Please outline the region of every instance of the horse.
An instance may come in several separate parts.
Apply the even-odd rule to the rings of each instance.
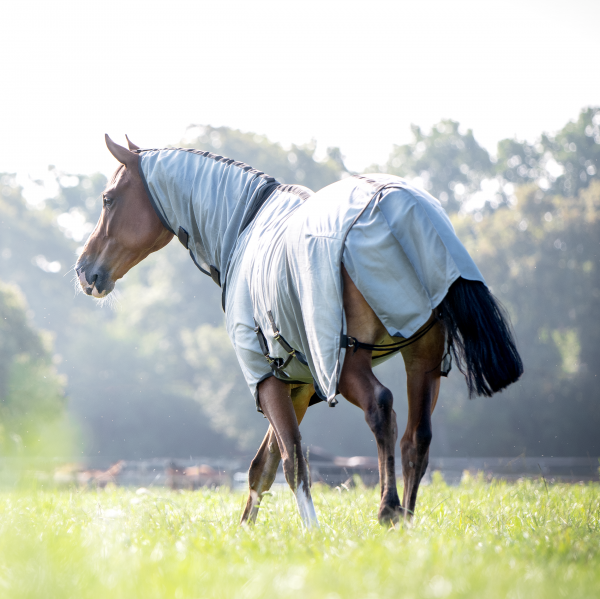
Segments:
[[[76,277],[85,294],[103,299],[133,266],[177,237],[188,251],[196,266],[222,287],[228,332],[259,411],[269,420],[269,429],[249,468],[249,493],[240,523],[255,522],[263,495],[271,488],[280,462],[306,528],[319,527],[311,494],[309,467],[301,449],[300,424],[310,404],[324,400],[334,407],[338,393],[362,411],[377,443],[381,496],[377,519],[386,526],[414,515],[419,485],[428,465],[432,430],[431,416],[437,402],[441,377],[447,374],[452,356],[466,379],[470,395],[490,396],[516,381],[524,371],[509,320],[460,242],[438,201],[399,178],[366,175],[336,183],[315,194],[300,186],[284,185],[245,164],[206,152],[187,149],[143,150],[127,139],[128,149],[106,137],[107,148],[120,164],[102,193],[103,207],[98,221],[75,265]],[[398,434],[392,394],[375,376],[372,366],[400,352],[407,372],[408,422],[400,443],[404,488],[401,503],[396,484],[395,450]]]

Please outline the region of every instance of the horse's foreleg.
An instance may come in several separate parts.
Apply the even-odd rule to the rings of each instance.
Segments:
[[[304,415],[312,393],[299,394],[297,401],[293,401],[290,386],[274,377],[270,377],[262,382],[258,389],[260,406],[269,421],[278,446],[282,461],[285,478],[294,493],[303,523],[308,529],[319,526],[310,491],[310,481],[308,467],[301,450],[301,437],[299,429],[299,422]]]
[[[437,401],[440,384],[440,369],[445,343],[445,336],[442,326],[437,324],[424,337],[402,350],[407,373],[408,417],[406,430],[400,442],[404,483],[403,504],[407,517],[413,517],[419,485],[428,465],[429,449],[432,438],[431,415]]]
[[[250,466],[249,473],[249,496],[241,520],[241,524],[248,522],[255,523],[263,494],[269,491],[276,477],[276,473],[281,459],[281,455],[273,427],[271,425],[257,453]],[[304,385],[291,390],[292,401],[298,424],[302,421],[315,388],[311,385]]]

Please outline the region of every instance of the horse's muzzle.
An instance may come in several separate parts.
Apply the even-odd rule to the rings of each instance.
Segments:
[[[107,296],[114,288],[114,283],[106,272],[100,270],[97,272],[86,272],[85,266],[81,266],[76,269],[79,282],[84,292],[96,298],[102,298]]]

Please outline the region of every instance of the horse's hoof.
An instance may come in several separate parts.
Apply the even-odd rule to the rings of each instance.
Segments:
[[[392,526],[397,524],[400,520],[406,516],[405,510],[400,506],[392,506],[386,505],[381,507],[379,511],[378,518],[380,524],[386,526]]]

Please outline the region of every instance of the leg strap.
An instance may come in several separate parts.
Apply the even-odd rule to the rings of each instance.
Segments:
[[[434,318],[431,323],[410,338],[391,344],[386,344],[382,345],[362,343],[355,338],[350,336],[342,335],[341,344],[342,348],[354,348],[354,353],[360,349],[365,349],[371,351],[384,351],[385,353],[378,357],[383,357],[392,354],[414,343],[423,337],[437,323],[438,319]]]

